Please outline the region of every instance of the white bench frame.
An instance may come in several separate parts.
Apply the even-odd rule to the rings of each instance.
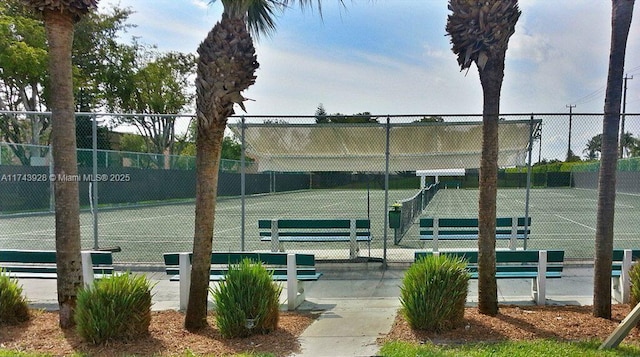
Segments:
[[[97,278],[93,270],[93,265],[91,255],[93,253],[104,253],[101,251],[82,251],[81,254],[83,281],[85,287],[90,287],[95,279],[105,276],[101,273]],[[9,277],[19,279],[57,279],[57,273],[44,273],[22,272],[15,272],[7,271],[6,273]],[[4,263],[0,263],[0,268],[2,267]],[[40,265],[37,263],[32,263],[35,265]],[[45,263],[40,263],[43,265],[48,265]],[[33,264],[31,263],[24,263],[27,264]]]
[[[287,278],[286,282],[287,294],[287,310],[295,310],[301,303],[305,301],[305,294],[303,281],[299,281],[297,278],[297,273],[296,254],[292,253],[287,253]],[[179,253],[179,306],[180,310],[186,310],[188,305],[190,284],[191,280],[191,264],[189,256],[192,253],[186,252]]]
[[[632,259],[632,249],[624,249],[623,258],[621,267],[622,267],[620,276],[612,276],[612,297],[617,301],[626,304],[630,302],[630,297],[631,283],[630,279],[629,272],[634,263]]]
[[[364,241],[369,242],[372,240],[372,236],[370,235],[365,238],[358,237],[357,232],[356,219],[350,219],[350,236],[342,236],[338,235],[334,236],[326,236],[320,237],[299,235],[301,236],[287,236],[280,239],[278,225],[278,219],[271,219],[271,234],[270,238],[271,244],[271,252],[283,252],[284,250],[282,243],[287,241],[294,242],[311,242],[315,241],[330,242],[349,242],[350,259],[356,259],[359,255],[359,241]],[[266,237],[262,237],[261,240],[267,240]]]

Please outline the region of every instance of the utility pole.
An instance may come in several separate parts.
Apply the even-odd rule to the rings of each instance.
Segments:
[[[625,133],[624,129],[625,125],[626,109],[626,104],[627,84],[627,80],[632,79],[633,79],[633,76],[630,76],[630,78],[627,74],[624,78],[623,99],[622,107],[621,124],[621,128],[619,144],[620,149],[619,154],[619,158],[623,159],[624,149],[625,144],[624,141]]]
[[[569,126],[568,141],[568,145],[567,156],[566,161],[570,160],[573,155],[572,154],[571,148],[572,120],[572,109],[576,107],[576,105],[566,105],[567,108],[569,108]]]

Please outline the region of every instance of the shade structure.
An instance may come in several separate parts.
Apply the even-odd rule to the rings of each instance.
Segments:
[[[410,171],[436,169],[475,168],[480,167],[482,136],[482,122],[440,122],[438,123],[414,123],[388,124],[373,123],[357,124],[245,124],[244,135],[247,155],[255,159],[258,166],[258,171],[297,172],[337,171],[356,172],[385,172],[387,132],[389,136],[389,171]],[[499,122],[499,153],[498,166],[503,167],[524,165],[531,134],[536,132],[540,120],[520,120],[508,121],[504,120]],[[234,124],[229,127],[236,135],[241,136],[241,124]]]

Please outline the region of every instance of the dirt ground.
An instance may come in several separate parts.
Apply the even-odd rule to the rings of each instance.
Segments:
[[[165,356],[184,355],[186,350],[198,354],[225,355],[243,352],[271,352],[278,356],[287,356],[299,350],[298,336],[317,318],[317,313],[281,313],[279,327],[274,333],[241,339],[223,339],[217,329],[213,317],[209,318],[209,327],[200,333],[190,333],[183,328],[184,317],[182,313],[170,310],[153,312],[149,335],[128,343],[112,343],[102,346],[96,346],[82,342],[75,332],[64,332],[58,326],[58,313],[34,310],[31,321],[15,326],[1,326],[0,331],[0,347],[14,350],[44,353],[59,356],[80,352],[96,356],[118,356],[134,354],[138,356]],[[505,340],[521,340],[539,338],[555,339],[572,341],[597,339],[603,341],[630,312],[630,305],[613,305],[613,321],[592,317],[590,306],[501,306],[499,314],[495,317],[480,315],[475,308],[466,308],[464,325],[452,331],[438,334],[411,330],[405,320],[398,314],[389,334],[378,339],[379,344],[391,340],[400,340],[421,343],[453,344],[476,342],[491,342]],[[640,329],[635,328],[623,343],[640,344]]]
[[[476,308],[466,308],[463,326],[454,330],[439,334],[411,330],[408,324],[400,314],[396,318],[390,333],[386,336],[379,339],[380,344],[391,340],[399,340],[420,343],[451,344],[481,342],[493,342],[507,340],[553,339],[569,341],[605,340],[628,314],[630,310],[630,305],[612,305],[612,320],[593,317],[591,311],[591,306],[501,306],[497,317],[490,317],[479,314]],[[640,329],[634,328],[622,343],[640,344]]]
[[[84,343],[74,331],[65,332],[58,327],[58,313],[32,310],[33,314],[31,321],[15,326],[1,326],[0,331],[0,347],[13,350],[43,353],[59,356],[69,355],[75,352],[81,352],[94,356],[103,356],[107,357],[128,355],[145,356],[167,356],[184,355],[186,350],[198,354],[208,354],[219,356],[244,352],[271,352],[278,356],[287,356],[299,350],[298,337],[313,321],[318,315],[307,313],[281,313],[277,330],[267,335],[261,335],[240,339],[223,339],[215,326],[215,319],[209,316],[209,327],[199,333],[190,333],[183,328],[184,314],[176,311],[153,311],[149,335],[128,343],[112,343],[100,346]]]

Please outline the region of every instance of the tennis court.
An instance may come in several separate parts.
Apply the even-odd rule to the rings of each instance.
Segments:
[[[305,190],[295,192],[250,196],[245,199],[245,250],[270,250],[270,242],[260,242],[258,237],[257,220],[262,219],[295,218],[370,218],[373,238],[370,247],[365,243],[360,245],[360,256],[382,258],[385,232],[384,225],[387,210],[384,205],[384,190]],[[122,264],[161,264],[162,253],[173,251],[188,251],[192,249],[194,225],[194,202],[101,210],[98,217],[98,244],[100,248],[119,247],[123,250],[115,255],[116,262]],[[529,213],[532,219],[531,230],[527,244],[527,249],[564,249],[568,260],[593,260],[596,217],[596,190],[562,188],[558,189],[531,189]],[[0,246],[4,248],[55,249],[55,229],[53,214],[41,214],[6,217],[1,218]],[[227,251],[241,249],[241,198],[225,198],[218,201],[216,212],[214,250]],[[440,189],[423,213],[421,217],[476,217],[478,191],[469,189]],[[640,229],[635,223],[640,214],[640,195],[618,193],[616,201],[615,248],[640,248]],[[413,250],[430,248],[432,243],[419,241],[419,229],[415,223],[397,246],[393,244],[393,230],[387,230],[387,258],[391,261],[407,261],[413,258]],[[522,189],[498,189],[497,215],[507,217],[524,216],[526,191]],[[314,252],[319,258],[339,259],[348,258],[348,243],[287,243],[284,248],[288,251]],[[82,246],[87,250],[94,246],[93,218],[91,212],[83,212],[81,216]],[[476,248],[475,241],[440,241],[439,248]],[[417,190],[390,190],[389,204],[413,196]],[[506,248],[506,242],[498,241],[498,248]]]

